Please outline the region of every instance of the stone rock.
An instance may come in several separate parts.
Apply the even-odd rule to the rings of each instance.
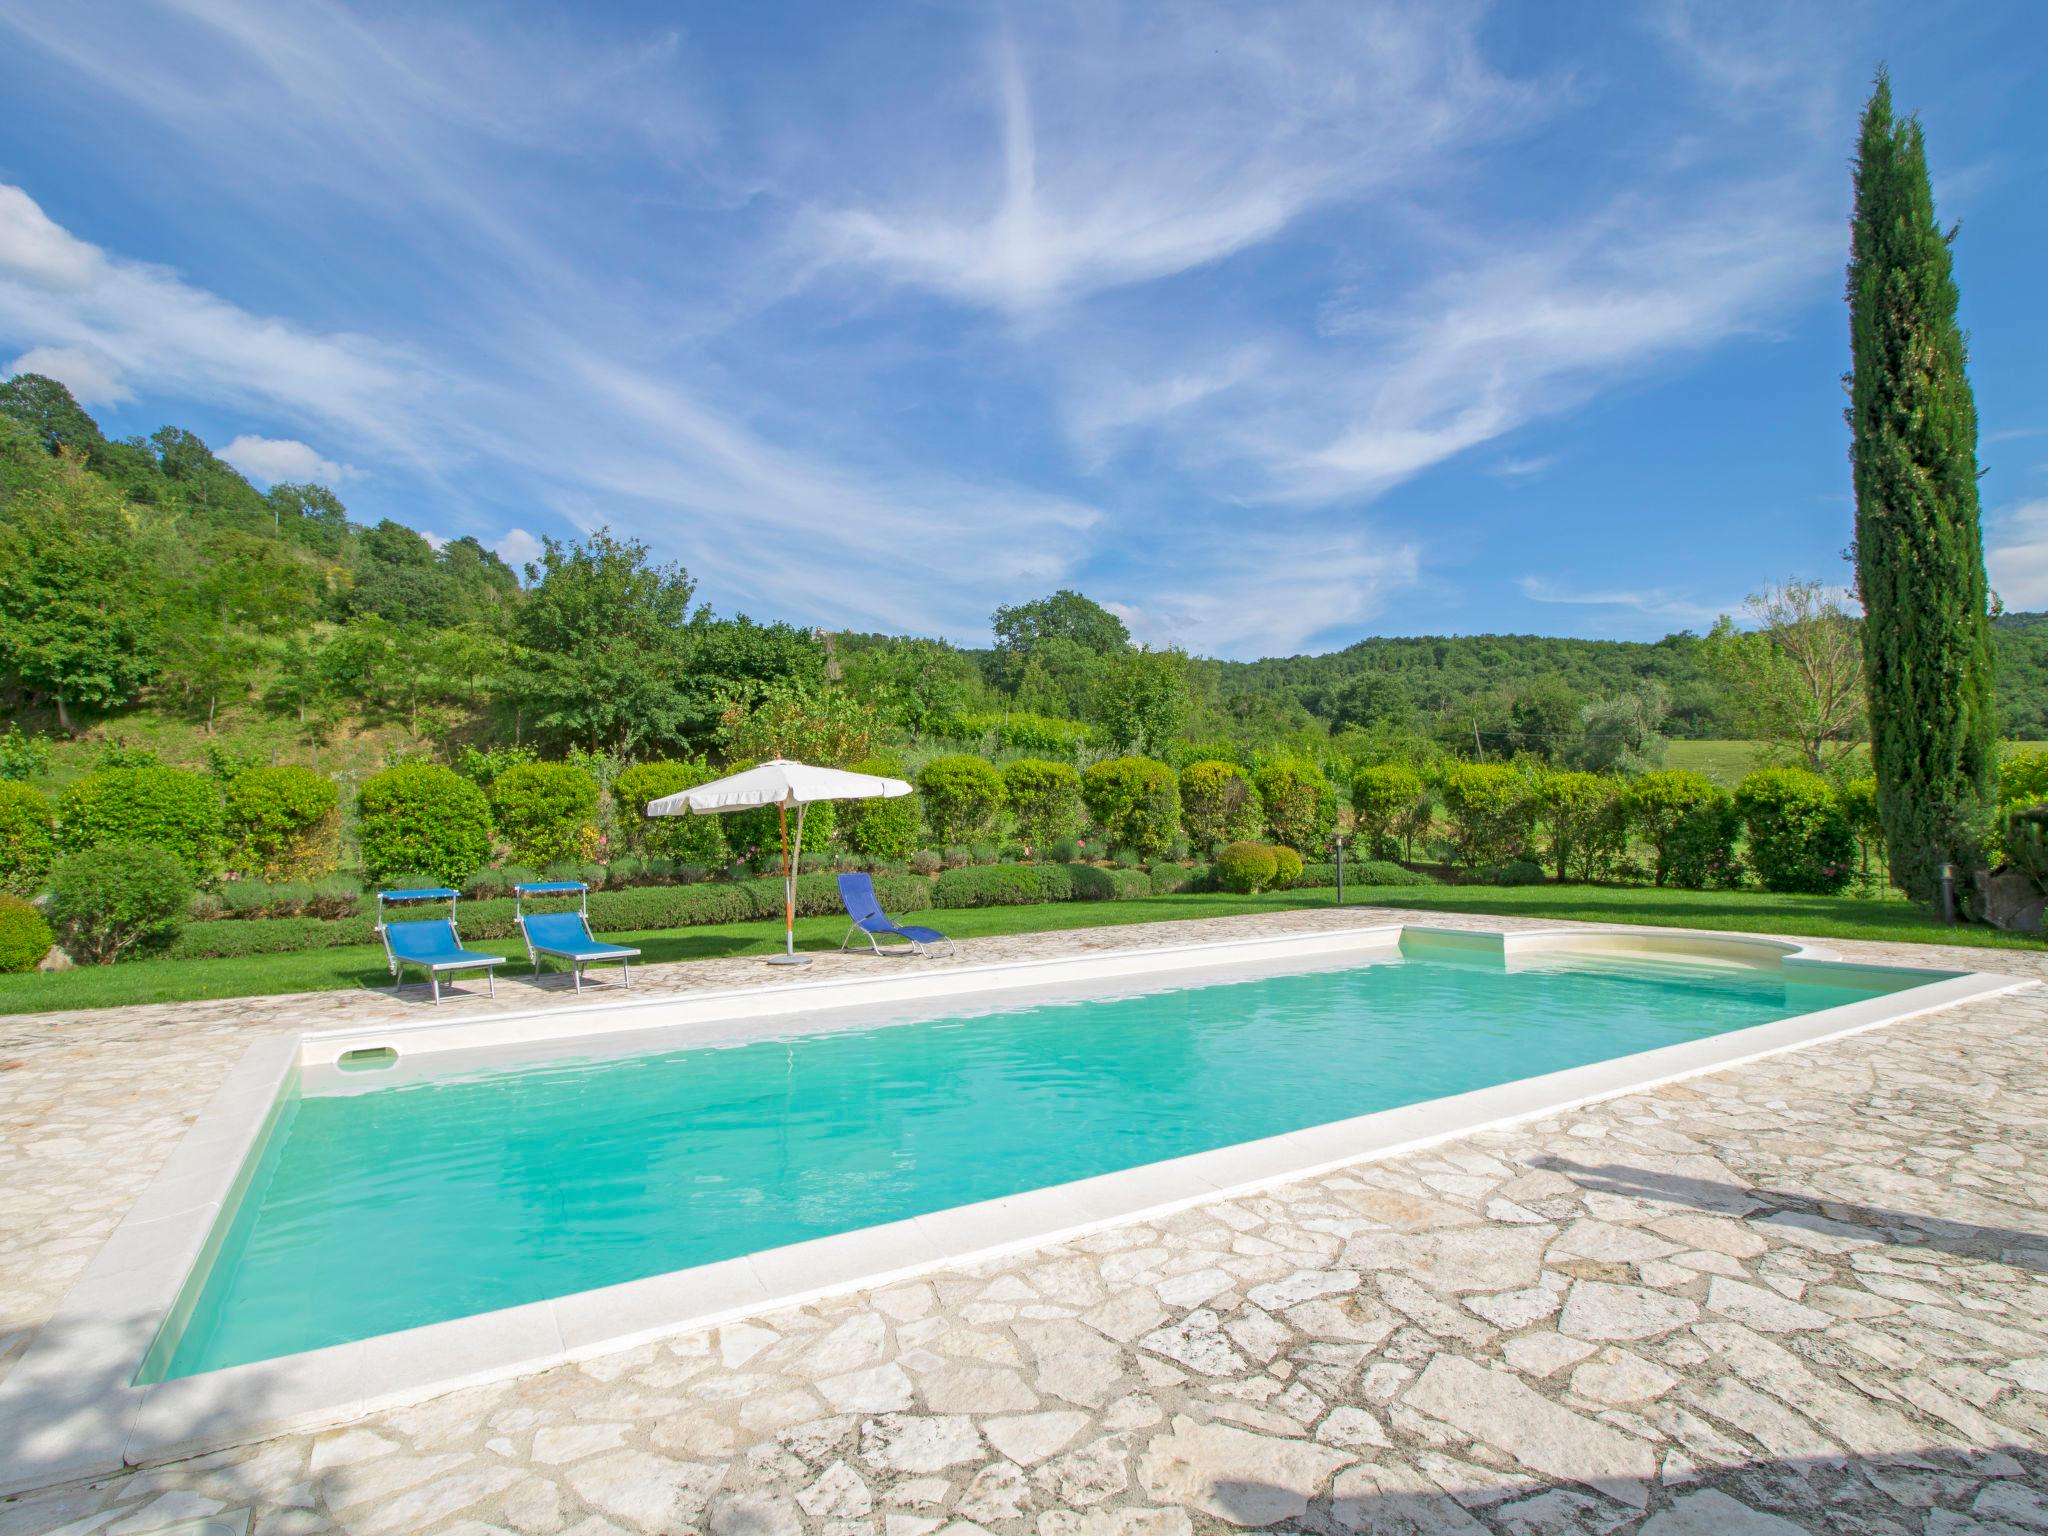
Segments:
[[[1073,1507],[1088,1507],[1125,1490],[1130,1485],[1126,1443],[1122,1435],[1108,1435],[1046,1462],[1033,1473],[1031,1481],[1055,1501]]]
[[[790,1501],[755,1492],[719,1500],[711,1515],[709,1526],[712,1536],[802,1536],[802,1522]]]
[[[1060,1450],[1089,1424],[1089,1415],[1074,1411],[1052,1411],[988,1419],[980,1426],[990,1445],[1009,1460],[1025,1467],[1033,1466]]]
[[[1014,1332],[1031,1351],[1038,1369],[1033,1383],[1038,1391],[1086,1407],[1100,1407],[1123,1378],[1124,1364],[1121,1348],[1093,1329],[1071,1319],[1017,1323]]]
[[[75,961],[59,946],[53,945],[37,963],[36,970],[40,972],[54,972],[67,971],[75,968]]]
[[[1597,1346],[1577,1339],[1568,1339],[1557,1333],[1535,1333],[1509,1340],[1504,1350],[1506,1361],[1513,1369],[1539,1378],[1548,1377],[1565,1366],[1575,1364],[1596,1352]]]
[[[1187,1314],[1179,1323],[1144,1336],[1139,1342],[1142,1347],[1167,1358],[1201,1375],[1219,1377],[1240,1375],[1246,1368],[1246,1363],[1220,1329],[1217,1314],[1204,1308]]]
[[[2041,891],[2032,878],[2016,870],[2008,869],[1988,876],[1978,874],[1982,911],[1986,921],[2003,930],[2037,935],[2041,932],[2045,902]]]
[[[967,1519],[979,1522],[992,1522],[1017,1518],[1029,1493],[1022,1469],[1007,1461],[996,1461],[982,1468],[969,1483],[955,1506],[957,1513]]]
[[[1794,1301],[1768,1289],[1720,1276],[1711,1278],[1706,1305],[1709,1310],[1729,1317],[1765,1332],[1793,1332],[1827,1327],[1833,1320],[1830,1314]]]
[[[1349,1454],[1304,1441],[1274,1438],[1219,1424],[1200,1425],[1185,1416],[1175,1417],[1170,1433],[1155,1437],[1139,1462],[1140,1483],[1155,1502],[1191,1507],[1238,1526],[1261,1527],[1301,1516],[1330,1474],[1353,1459]]]
[[[1595,1341],[1647,1339],[1665,1333],[1696,1320],[1700,1311],[1692,1300],[1634,1286],[1580,1280],[1573,1284],[1558,1324],[1559,1331],[1568,1336]]]
[[[809,1348],[803,1356],[802,1367],[811,1376],[834,1376],[843,1375],[880,1361],[887,1351],[888,1330],[883,1318],[875,1312],[864,1310],[853,1315]]]
[[[1610,1407],[1622,1407],[1653,1400],[1670,1390],[1680,1380],[1675,1374],[1636,1355],[1618,1349],[1603,1352],[1599,1358],[1579,1366],[1571,1377],[1571,1389],[1577,1395]]]
[[[1550,1258],[1575,1257],[1604,1263],[1635,1264],[1666,1257],[1678,1251],[1677,1245],[1638,1228],[1589,1218],[1572,1222],[1550,1247]]]
[[[806,1514],[818,1519],[844,1518],[855,1519],[867,1516],[872,1508],[872,1495],[864,1480],[843,1461],[835,1461],[811,1484],[796,1495],[797,1502]]]
[[[1387,1448],[1392,1444],[1379,1421],[1368,1411],[1352,1405],[1344,1405],[1331,1411],[1316,1430],[1316,1438],[1328,1444],[1352,1448],[1369,1447]]]
[[[982,1457],[982,1441],[971,1419],[959,1415],[940,1416],[890,1414],[863,1422],[860,1433],[860,1457],[869,1464],[886,1470],[909,1473],[931,1473]]]
[[[726,1473],[726,1467],[703,1463],[681,1462],[637,1450],[621,1450],[579,1463],[566,1473],[566,1482],[586,1503],[625,1524],[662,1529],[699,1522]]]
[[[1754,1509],[1717,1490],[1707,1489],[1678,1497],[1671,1508],[1656,1515],[1641,1527],[1640,1536],[1805,1536],[1806,1527],[1780,1517]]]
[[[922,1375],[917,1384],[927,1406],[933,1413],[999,1413],[1024,1411],[1037,1407],[1038,1399],[1015,1371],[1001,1367],[948,1362]]]
[[[910,1377],[894,1361],[819,1381],[818,1388],[834,1411],[845,1413],[891,1412],[909,1408],[913,1404],[914,1390]]]
[[[1351,1270],[1303,1270],[1280,1280],[1257,1286],[1247,1294],[1248,1301],[1270,1312],[1280,1311],[1324,1297],[1356,1290],[1360,1281],[1359,1273]]]
[[[1131,1288],[1120,1292],[1079,1315],[1082,1322],[1121,1343],[1127,1343],[1159,1325],[1168,1314],[1151,1289]]]
[[[1049,1511],[1038,1518],[1038,1536],[1191,1536],[1192,1526],[1185,1512],[1175,1509],[1127,1509]]]
[[[1437,1355],[1402,1400],[1408,1407],[1441,1421],[1545,1475],[1586,1484],[1638,1509],[1645,1508],[1657,1464],[1656,1447],[1564,1408],[1537,1393],[1511,1372],[1488,1368],[1457,1356]]]
[[[531,1452],[532,1460],[544,1465],[559,1465],[619,1446],[627,1436],[629,1426],[615,1422],[543,1427],[535,1432]]]
[[[1403,1464],[1388,1465],[1368,1462],[1342,1470],[1333,1481],[1328,1508],[1334,1530],[1373,1536],[1491,1536],[1490,1532],[1415,1467]]]
[[[1486,1226],[1420,1234],[1368,1233],[1354,1240],[1345,1251],[1345,1262],[1362,1271],[1396,1270],[1429,1290],[1454,1294],[1509,1291],[1535,1286],[1541,1274],[1542,1259],[1557,1229],[1547,1224],[1540,1226]]]

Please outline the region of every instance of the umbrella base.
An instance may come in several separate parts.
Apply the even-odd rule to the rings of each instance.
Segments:
[[[766,963],[773,965],[797,966],[808,965],[812,963],[812,957],[808,955],[786,953],[769,956]]]

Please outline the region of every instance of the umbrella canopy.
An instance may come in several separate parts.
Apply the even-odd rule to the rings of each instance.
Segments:
[[[649,816],[728,813],[776,805],[787,808],[825,800],[896,798],[912,793],[912,786],[903,780],[818,766],[777,758],[751,769],[649,802],[644,811]]]
[[[779,809],[785,889],[785,952],[770,963],[801,964],[809,960],[794,954],[793,935],[796,872],[800,859],[805,806],[818,801],[900,797],[911,793],[913,786],[899,779],[856,773],[776,758],[748,770],[652,801],[644,809],[648,816],[729,813],[775,806]],[[795,860],[792,855],[788,812],[796,807]]]

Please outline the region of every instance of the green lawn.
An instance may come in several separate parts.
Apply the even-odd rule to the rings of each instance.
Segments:
[[[1526,887],[1408,887],[1347,890],[1347,906],[1385,905],[1448,912],[1523,916],[1999,948],[2038,949],[2038,941],[1978,928],[1945,928],[1906,902],[1722,892],[1558,886]],[[358,947],[231,959],[158,960],[48,974],[0,976],[0,1014],[389,986],[381,949]],[[1226,894],[1173,895],[1126,901],[946,910],[923,918],[959,938],[1330,907],[1335,892],[1321,889],[1245,898]],[[754,922],[612,936],[642,948],[647,962],[768,954],[782,944],[779,923]],[[824,951],[836,947],[847,925],[839,918],[805,918],[797,925],[798,947]],[[517,944],[480,947],[513,956]],[[503,968],[512,979],[525,970],[523,961]]]

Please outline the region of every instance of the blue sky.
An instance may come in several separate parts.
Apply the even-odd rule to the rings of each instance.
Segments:
[[[1517,631],[1640,638],[1706,625],[1768,580],[1845,577],[1851,514],[1838,377],[1848,361],[1841,291],[1855,116],[1880,58],[1928,128],[1942,215],[1963,221],[1958,256],[1981,412],[1992,578],[2012,607],[2048,605],[2048,319],[2039,255],[2047,247],[2048,11],[2039,5],[1232,5],[339,6],[228,0],[0,0],[0,365],[62,376],[116,434],[188,425],[256,479],[330,479],[360,520],[392,516],[443,538],[472,533],[519,561],[545,536],[609,525],[686,564],[721,611],[983,641],[991,607],[1071,584],[1123,611],[1140,638],[1228,657],[1335,648],[1368,633]]]

